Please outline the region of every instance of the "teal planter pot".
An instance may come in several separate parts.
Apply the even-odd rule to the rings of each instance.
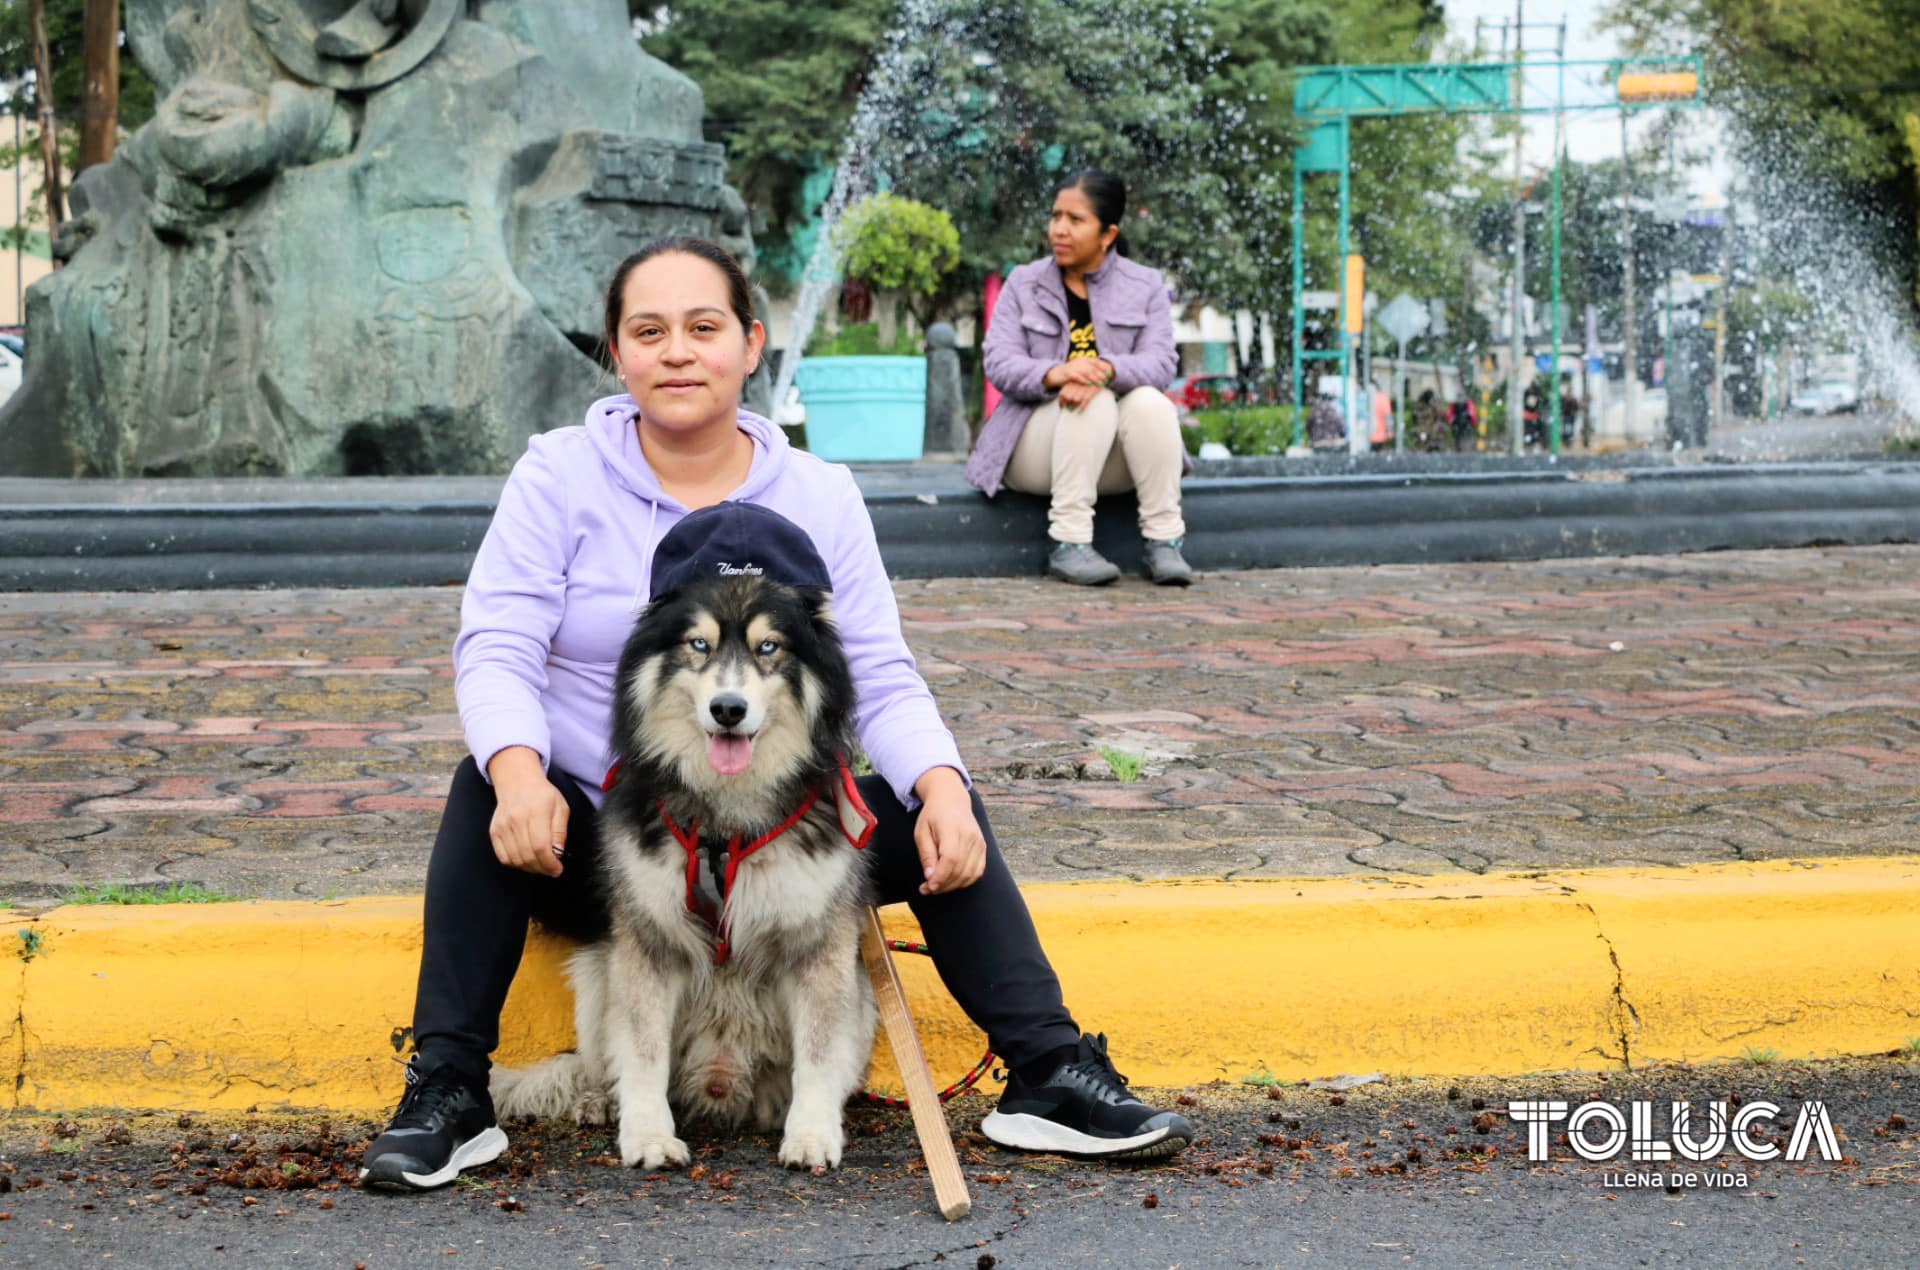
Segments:
[[[795,374],[805,411],[808,450],[822,458],[834,462],[916,460],[922,457],[925,427],[926,358],[917,356],[833,356],[803,359]]]

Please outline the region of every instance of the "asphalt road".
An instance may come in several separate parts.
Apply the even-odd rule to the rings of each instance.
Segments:
[[[946,1266],[1581,1265],[1911,1266],[1920,1225],[1920,1051],[1873,1060],[1813,1065],[1760,1064],[1440,1083],[1390,1079],[1340,1092],[1239,1083],[1185,1091],[1202,1137],[1181,1159],[1157,1166],[1109,1167],[995,1150],[969,1128],[986,1107],[977,1098],[949,1108],[975,1199],[973,1216],[948,1226],[937,1218],[909,1125],[902,1114],[855,1110],[845,1168],[821,1180],[777,1168],[770,1138],[700,1138],[695,1170],[643,1175],[609,1163],[607,1131],[515,1124],[507,1157],[435,1194],[398,1197],[355,1189],[349,1179],[373,1124],[262,1117],[225,1121],[167,1115],[63,1120],[18,1113],[0,1122],[0,1263],[39,1266],[430,1266],[709,1265]],[[1766,1099],[1784,1107],[1774,1139],[1781,1145],[1806,1100],[1824,1100],[1844,1154],[1840,1162],[1750,1163],[1731,1151],[1691,1170],[1729,1185],[1667,1186],[1675,1166],[1580,1162],[1563,1143],[1531,1163],[1524,1132],[1504,1114],[1510,1098],[1657,1102],[1656,1130],[1665,1134],[1667,1100]],[[1626,1186],[1623,1176],[1652,1170],[1662,1181],[1652,1189]]]

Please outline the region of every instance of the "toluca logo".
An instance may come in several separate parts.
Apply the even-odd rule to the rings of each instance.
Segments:
[[[1707,1103],[1704,1129],[1695,1127],[1693,1103],[1685,1100],[1671,1101],[1667,1136],[1657,1136],[1654,1126],[1654,1101],[1629,1101],[1626,1113],[1613,1103],[1590,1101],[1571,1108],[1565,1100],[1522,1100],[1509,1102],[1510,1119],[1527,1125],[1529,1162],[1548,1161],[1555,1124],[1564,1120],[1568,1144],[1577,1157],[1594,1162],[1611,1160],[1627,1147],[1634,1162],[1708,1161],[1724,1153],[1729,1146],[1749,1161],[1804,1161],[1810,1148],[1816,1146],[1823,1161],[1838,1161],[1843,1155],[1823,1101],[1807,1101],[1800,1106],[1784,1151],[1762,1132],[1783,1113],[1779,1105],[1764,1101],[1746,1102],[1729,1117],[1729,1101],[1719,1099]]]
[[[750,562],[739,565],[726,561],[720,561],[717,565],[718,572],[721,576],[764,575],[763,568]]]

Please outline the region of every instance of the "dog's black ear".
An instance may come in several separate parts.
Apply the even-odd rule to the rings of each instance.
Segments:
[[[809,616],[813,621],[834,624],[835,620],[832,605],[832,592],[822,588],[800,587],[795,589],[806,607]]]

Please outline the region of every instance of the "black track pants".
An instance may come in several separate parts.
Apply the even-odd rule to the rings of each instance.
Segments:
[[[522,955],[529,917],[560,933],[588,939],[606,930],[607,916],[596,887],[586,880],[597,872],[590,859],[599,849],[597,811],[576,783],[559,771],[551,776],[570,806],[565,870],[559,879],[536,875],[499,864],[489,838],[495,795],[469,756],[455,774],[428,868],[423,954],[413,1022],[415,1047],[429,1064],[449,1063],[477,1077],[485,1075],[498,1040],[500,1014]],[[977,793],[972,806],[987,839],[987,870],[972,887],[927,898],[917,893],[924,876],[912,835],[918,813],[906,810],[879,776],[866,776],[856,783],[878,822],[869,847],[878,904],[907,902],[918,919],[940,976],[957,1003],[986,1034],[995,1053],[1014,1066],[1077,1042],[1080,1031],[1063,1004],[1060,985],[1045,957],[1021,895],[1001,855]]]

